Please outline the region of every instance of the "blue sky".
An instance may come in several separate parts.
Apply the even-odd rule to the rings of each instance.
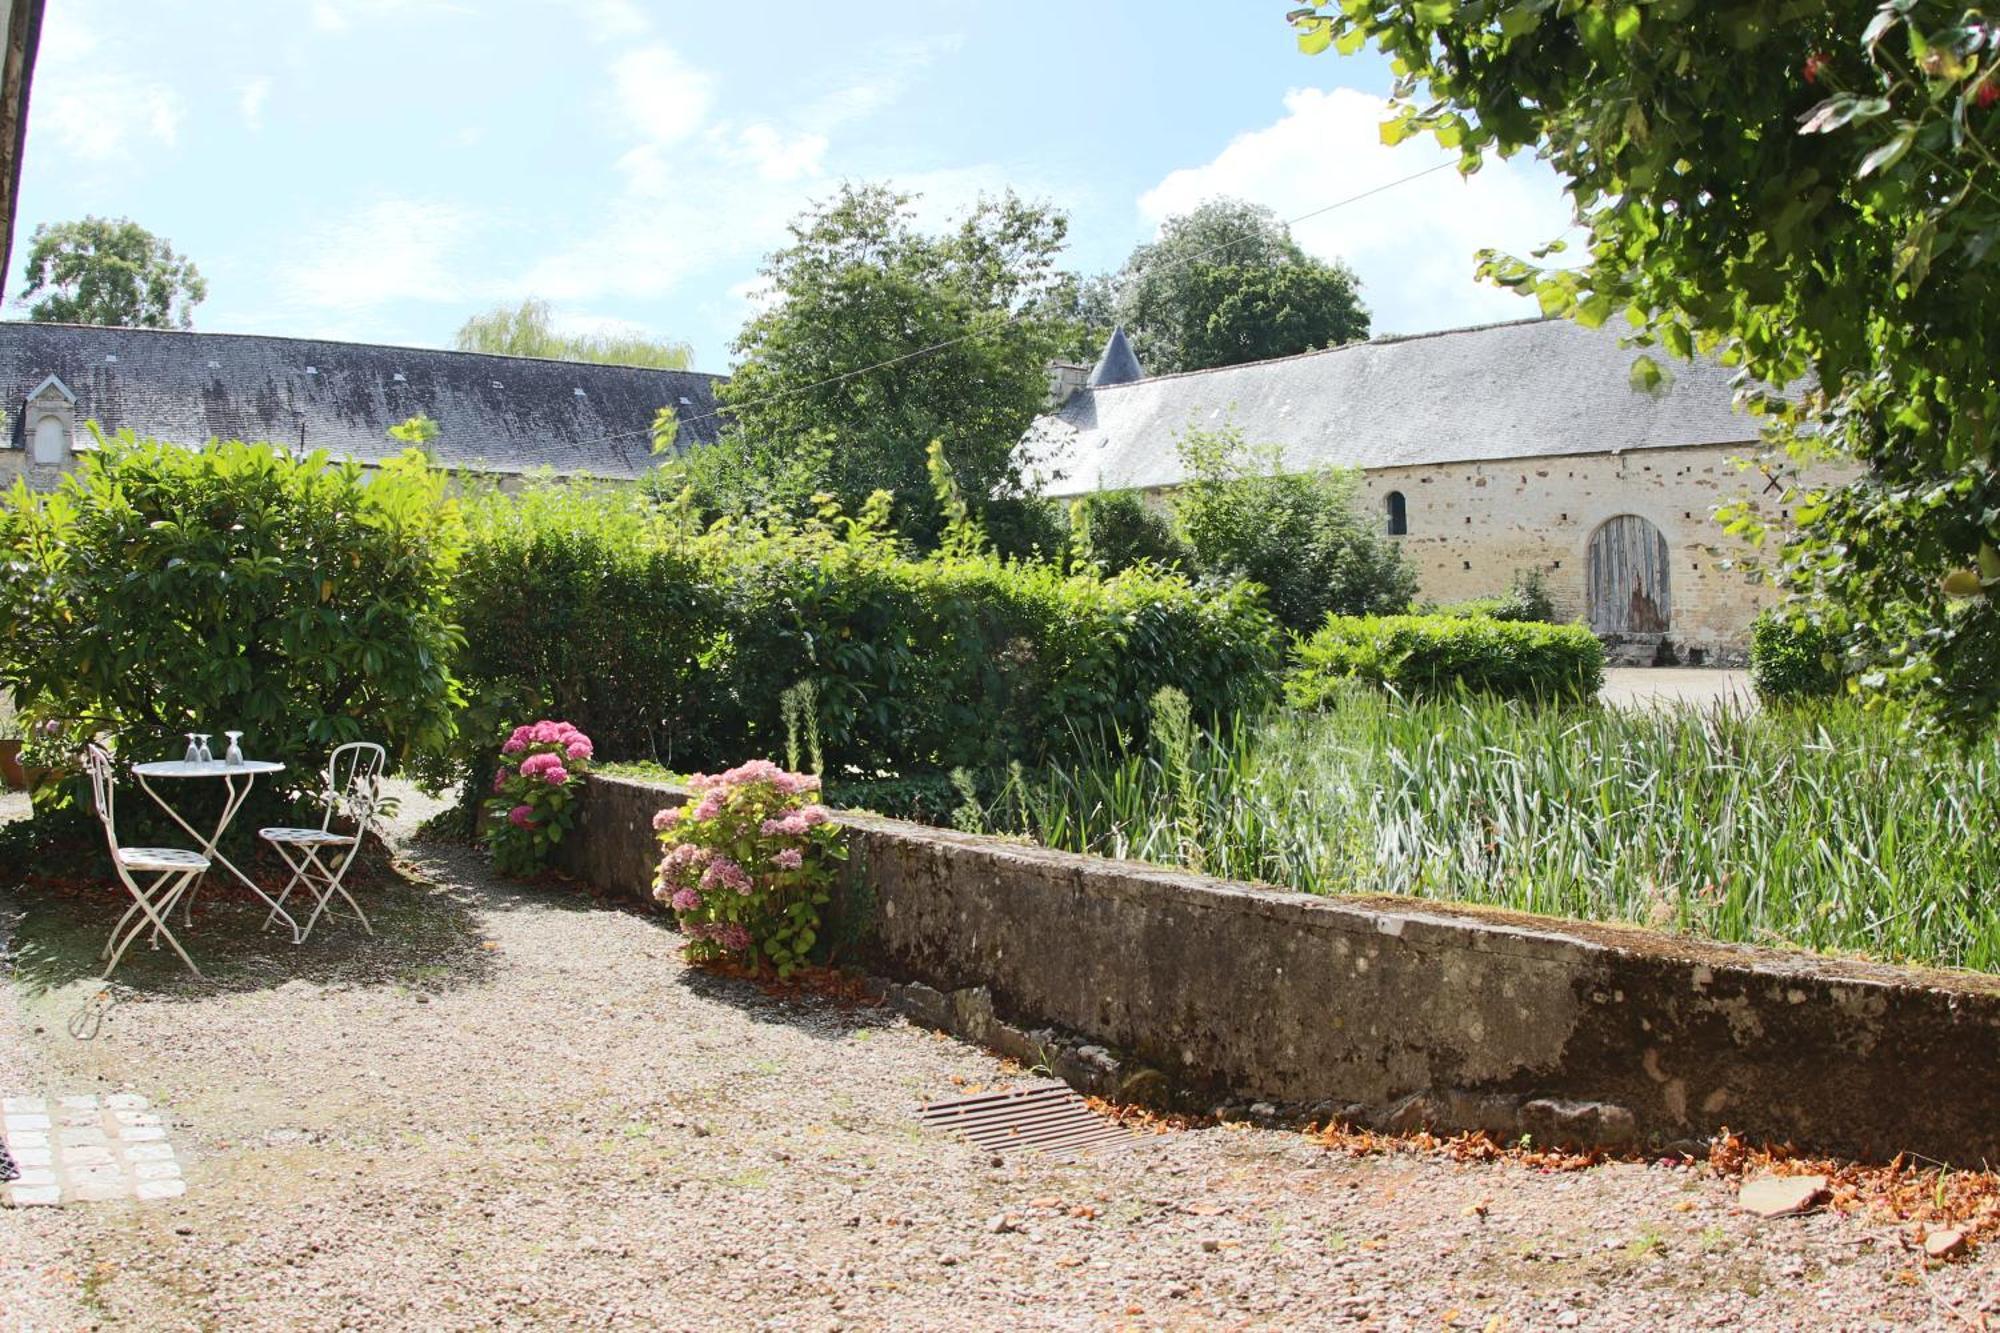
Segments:
[[[1070,212],[1073,267],[1111,269],[1165,217],[1220,193],[1246,197],[1292,217],[1439,161],[1429,144],[1383,149],[1375,136],[1389,74],[1374,57],[1298,56],[1283,23],[1284,0],[973,4],[895,0],[808,6],[613,0],[50,0],[31,113],[10,299],[33,225],[92,213],[131,217],[170,239],[210,280],[196,328],[444,346],[467,314],[527,295],[546,297],[573,328],[629,327],[692,341],[699,368],[726,369],[730,342],[756,298],[756,268],[800,208],[848,180],[888,180],[923,195],[925,215],[939,220],[1006,186]],[[1468,183],[1445,171],[1298,227],[1307,248],[1355,265],[1380,332],[1409,332],[1533,313],[1525,301],[1474,284],[1471,253],[1482,244],[1524,250],[1564,231],[1569,212],[1546,168],[1519,161],[1490,167]]]

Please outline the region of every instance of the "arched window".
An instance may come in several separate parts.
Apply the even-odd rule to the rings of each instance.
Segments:
[[[32,440],[32,461],[42,464],[60,464],[65,461],[70,446],[70,434],[67,424],[60,418],[54,415],[45,415],[37,421]]]
[[[1385,498],[1385,506],[1387,518],[1387,534],[1393,536],[1407,535],[1407,509],[1405,495],[1399,491],[1390,491]]]

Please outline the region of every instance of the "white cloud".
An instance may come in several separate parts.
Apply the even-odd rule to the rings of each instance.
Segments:
[[[1572,210],[1553,172],[1540,163],[1490,161],[1471,179],[1445,170],[1294,225],[1294,236],[1313,255],[1344,260],[1359,273],[1377,332],[1415,332],[1536,314],[1534,303],[1474,280],[1474,252],[1487,247],[1523,254],[1571,228]],[[1455,157],[1427,139],[1389,148],[1380,143],[1379,126],[1386,116],[1383,100],[1351,89],[1304,90],[1285,95],[1286,114],[1272,125],[1238,136],[1205,165],[1174,171],[1139,199],[1141,214],[1153,225],[1217,196],[1238,197],[1270,207],[1282,218],[1292,218]]]
[[[246,83],[242,88],[239,99],[239,107],[246,126],[254,131],[263,128],[263,111],[273,86],[273,80],[268,77],[257,77]]]
[[[591,40],[604,42],[640,36],[650,30],[650,20],[633,0],[576,0],[575,10]]]
[[[345,11],[328,0],[319,0],[313,6],[311,12],[311,20],[315,28],[323,32],[343,32],[349,25],[349,20]]]
[[[957,51],[963,44],[963,35],[938,35],[890,43],[875,54],[874,58],[857,70],[855,78],[811,102],[802,120],[828,130],[868,117],[899,99],[913,75],[941,57]]]
[[[285,296],[293,302],[320,310],[353,313],[399,301],[454,303],[477,299],[491,290],[456,277],[453,266],[472,228],[472,215],[455,205],[434,201],[389,199],[375,202],[300,237],[285,286]]]
[[[691,67],[665,44],[654,44],[623,54],[611,64],[612,91],[621,120],[642,139],[661,146],[688,139],[706,121],[714,96],[714,76]]]
[[[169,84],[123,66],[72,6],[53,6],[48,15],[41,45],[30,124],[39,134],[53,138],[71,157],[100,163],[124,157],[140,146],[175,147],[185,112],[185,102]]]
[[[819,176],[822,172],[822,162],[830,143],[825,136],[817,133],[787,133],[771,125],[759,123],[748,126],[737,134],[731,154],[754,169],[766,181],[783,182]]]
[[[817,197],[827,195],[837,128],[877,112],[899,96],[909,73],[960,45],[955,36],[889,43],[864,64],[842,70],[826,92],[806,89],[775,113],[765,102],[750,116],[727,115],[720,81],[656,40],[608,58],[605,105],[617,132],[613,162],[621,188],[589,213],[591,220],[538,260],[508,276],[506,292],[546,298],[561,308],[611,300],[660,301],[683,293],[690,278],[724,268],[744,272],[785,241],[785,226]],[[950,212],[1005,181],[992,167],[912,179],[911,186],[940,192],[939,207]],[[621,0],[569,0],[594,36],[636,36],[644,14]],[[760,278],[747,279],[717,301],[679,314],[722,322],[760,308],[771,299]]]

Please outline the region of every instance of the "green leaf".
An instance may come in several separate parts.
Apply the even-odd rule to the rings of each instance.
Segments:
[[[1332,21],[1323,18],[1300,21],[1297,39],[1299,51],[1306,56],[1317,56],[1327,50],[1333,41]]]
[[[1862,161],[1856,172],[1856,179],[1862,179],[1893,166],[1909,151],[1915,140],[1918,127],[1914,122],[1903,122],[1893,137],[1870,152]]]
[[[1658,391],[1665,381],[1663,370],[1657,361],[1650,355],[1641,355],[1633,362],[1629,378],[1631,387],[1637,392],[1652,394]]]
[[[1525,3],[1513,5],[1499,15],[1499,27],[1504,38],[1511,41],[1530,34],[1539,28],[1543,20],[1544,5]]]

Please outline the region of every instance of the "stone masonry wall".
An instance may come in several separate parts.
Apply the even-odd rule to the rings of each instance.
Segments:
[[[68,465],[38,464],[32,462],[28,453],[19,449],[0,449],[0,489],[10,488],[18,478],[26,477],[30,488],[36,491],[53,490],[67,470]]]
[[[1562,616],[1584,617],[1588,543],[1600,524],[1620,514],[1639,514],[1660,530],[1669,549],[1672,613],[1668,638],[1684,661],[1736,662],[1747,648],[1750,622],[1776,595],[1755,572],[1729,565],[1753,554],[1751,546],[1725,533],[1713,515],[1718,505],[1749,498],[1767,520],[1782,524],[1790,515],[1755,464],[1763,463],[1779,476],[1795,475],[1794,464],[1758,444],[1743,444],[1375,469],[1363,473],[1360,504],[1386,526],[1386,496],[1396,490],[1405,496],[1408,533],[1395,539],[1417,571],[1423,599],[1448,602],[1504,593],[1518,571],[1541,569]],[[1851,475],[1848,469],[1816,466],[1804,479],[1812,485],[1836,484]]]
[[[1424,597],[1441,602],[1502,593],[1517,570],[1541,569],[1563,615],[1584,617],[1588,542],[1601,523],[1620,514],[1638,514],[1660,529],[1670,556],[1672,615],[1668,638],[1685,658],[1696,652],[1709,661],[1731,659],[1746,647],[1749,625],[1759,609],[1775,599],[1761,576],[1729,564],[1752,554],[1750,547],[1725,533],[1713,515],[1717,505],[1749,498],[1768,519],[1781,522],[1790,516],[1776,504],[1777,492],[1763,494],[1768,478],[1739,462],[1754,457],[1780,467],[1754,445],[1655,450],[1430,467],[1382,469],[1365,474],[1361,492],[1372,513],[1382,514],[1388,492],[1401,490],[1407,503],[1408,534],[1396,539],[1418,571]]]
[[[1752,1136],[1877,1159],[1905,1150],[1958,1164],[2000,1159],[2000,988],[1990,980],[1678,939],[1661,934],[1386,898],[1330,899],[845,813],[851,852],[844,937],[860,939],[867,964],[931,1022],[1013,1049],[1025,1028],[1072,1034],[1089,1062],[1115,1075],[1114,1090],[1201,1107],[1232,1098],[1399,1128],[1480,1129],[1552,1142],[1686,1144],[1725,1126]],[[569,870],[611,892],[647,897],[654,858],[651,814],[681,795],[657,784],[592,776],[579,828],[561,847]]]

